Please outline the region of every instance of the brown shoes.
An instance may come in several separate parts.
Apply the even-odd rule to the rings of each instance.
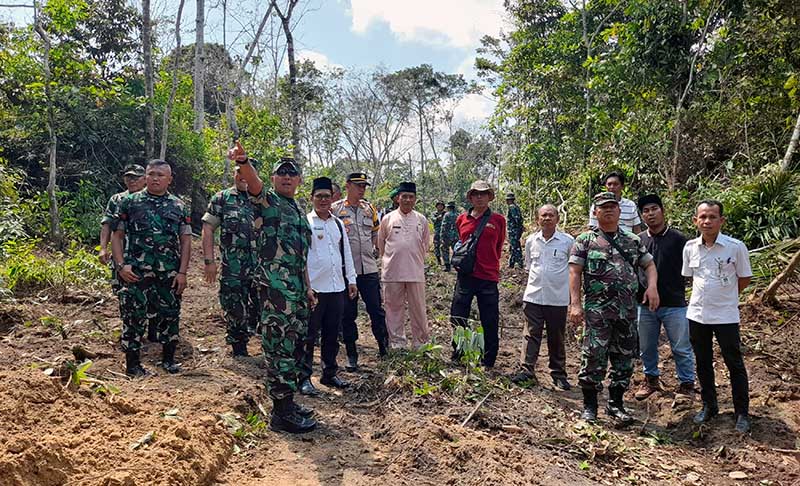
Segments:
[[[645,375],[645,380],[635,394],[635,399],[640,401],[646,399],[654,393],[659,391],[663,391],[660,381],[658,376]]]

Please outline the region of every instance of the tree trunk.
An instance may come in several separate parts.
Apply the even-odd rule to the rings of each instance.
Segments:
[[[289,81],[288,85],[289,107],[289,113],[291,129],[291,139],[293,146],[293,157],[298,161],[301,154],[300,145],[300,122],[296,109],[299,104],[296,99],[296,82],[297,72],[293,36],[291,28],[291,17],[298,0],[289,0],[286,13],[281,12],[276,3],[277,0],[272,0],[271,4],[275,10],[281,21],[284,34],[287,44],[288,73]]]
[[[34,2],[34,27],[43,42],[43,63],[44,85],[47,117],[46,122],[49,138],[49,145],[48,149],[49,159],[48,184],[46,189],[49,202],[49,215],[50,219],[49,238],[55,244],[60,246],[62,238],[58,208],[56,179],[57,173],[57,136],[55,130],[55,117],[51,84],[50,54],[51,44],[49,37],[41,23],[39,2]]]
[[[155,142],[154,99],[154,77],[152,61],[152,26],[150,13],[151,9],[150,0],[142,0],[143,17],[142,22],[142,31],[141,35],[144,70],[145,92],[145,115],[146,119],[145,142],[145,158],[149,160],[153,157],[155,150],[154,146]]]
[[[793,156],[799,141],[800,141],[800,114],[799,112],[790,141],[789,145],[786,152],[781,164],[781,169],[785,171],[789,169]]]
[[[185,0],[180,0],[175,22],[176,44],[176,48],[174,52],[172,70],[173,68],[171,91],[163,114],[161,140],[159,158],[163,160],[166,156],[170,114],[173,106],[178,84],[179,64],[181,45],[181,35],[180,33],[182,14],[185,2]]]
[[[786,267],[769,285],[762,295],[762,301],[768,303],[776,303],[776,294],[781,285],[787,281],[797,270],[800,265],[800,249],[794,255]]]
[[[196,35],[193,77],[194,91],[194,108],[195,114],[193,130],[201,136],[204,125],[204,73],[205,69],[204,58],[204,0],[196,0]]]

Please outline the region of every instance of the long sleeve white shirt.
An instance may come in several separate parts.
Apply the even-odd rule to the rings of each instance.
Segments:
[[[346,287],[344,277],[342,273],[342,249],[344,254],[345,273],[349,283],[356,284],[356,274],[348,238],[342,222],[332,215],[326,219],[320,218],[314,210],[306,215],[312,232],[312,241],[308,255],[307,266],[311,288],[316,292],[323,293],[342,292]]]

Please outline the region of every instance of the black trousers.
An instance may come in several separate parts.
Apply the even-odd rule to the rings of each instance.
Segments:
[[[458,275],[456,283],[450,312],[452,325],[466,327],[470,325],[468,321],[473,297],[477,299],[480,322],[483,328],[485,349],[483,363],[487,367],[493,367],[497,357],[499,346],[498,332],[499,328],[499,294],[497,282],[480,279],[469,276]],[[455,351],[455,342],[452,343]]]
[[[388,334],[386,326],[385,313],[382,305],[380,280],[378,272],[357,276],[356,283],[359,294],[363,299],[371,321],[371,329],[377,343],[388,343]],[[358,338],[358,331],[356,323],[358,312],[358,296],[346,302],[341,326],[343,342],[347,344],[355,343]]]
[[[521,356],[521,366],[527,373],[534,374],[540,350],[544,330],[546,327],[550,371],[552,379],[567,377],[565,366],[566,366],[565,336],[566,330],[567,306],[554,306],[534,304],[526,302],[523,307],[523,311],[526,318],[526,322],[523,333],[524,344]]]
[[[717,404],[717,398],[713,360],[713,337],[715,336],[720,348],[723,359],[729,372],[734,408],[736,415],[749,413],[749,388],[748,377],[741,351],[739,324],[703,324],[689,320],[690,340],[696,357],[697,375],[701,388],[701,394],[703,402],[709,404]]]
[[[313,352],[317,337],[321,332],[321,348],[322,376],[327,377],[335,376],[338,369],[337,358],[339,348],[338,337],[338,331],[343,315],[346,297],[346,291],[330,293],[316,293],[318,301],[310,316],[308,333],[304,341],[304,367],[303,380],[311,377],[313,366]]]

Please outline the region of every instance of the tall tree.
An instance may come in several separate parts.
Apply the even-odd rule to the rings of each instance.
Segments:
[[[164,109],[162,124],[161,139],[159,158],[163,160],[166,158],[167,144],[169,129],[169,123],[171,111],[174,103],[178,85],[180,56],[181,48],[181,24],[182,16],[185,0],[180,0],[175,22],[175,30],[176,42],[175,55],[173,56],[172,75],[170,94]]]
[[[145,159],[151,159],[154,154],[155,135],[154,94],[154,77],[152,57],[152,33],[151,10],[151,4],[150,0],[142,0],[142,11],[143,9],[141,35],[143,60],[144,68],[145,94]]]
[[[300,119],[296,111],[298,104],[296,89],[297,79],[297,67],[295,55],[294,41],[291,22],[294,9],[299,0],[288,0],[285,11],[281,11],[277,4],[277,0],[271,0],[271,4],[280,19],[286,43],[286,47],[288,62],[288,83],[289,113],[291,129],[291,139],[293,146],[293,155],[295,159],[299,159],[301,154],[300,143]]]
[[[205,0],[196,0],[196,10],[195,35],[193,79],[194,87],[194,109],[195,115],[193,129],[196,133],[201,134],[204,127],[204,117],[205,113],[204,96],[204,80],[205,72],[204,49],[205,9]]]

